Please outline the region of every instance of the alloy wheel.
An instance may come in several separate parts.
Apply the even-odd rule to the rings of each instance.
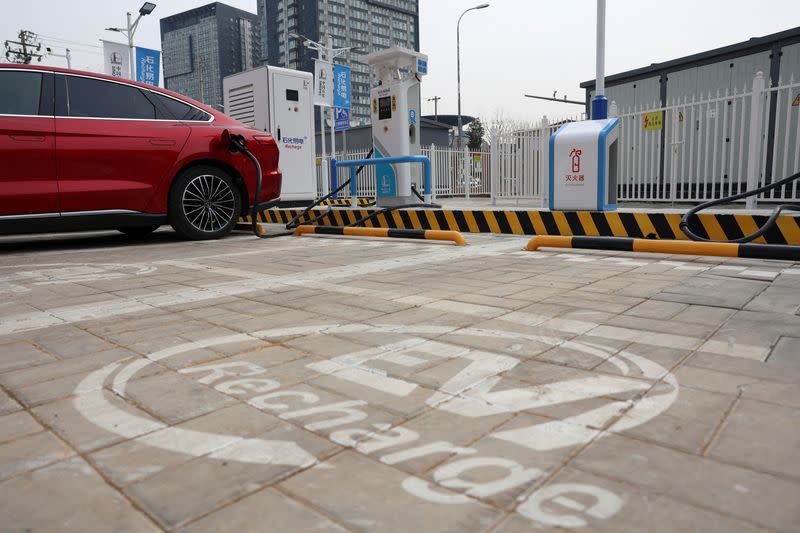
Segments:
[[[218,231],[226,227],[231,221],[234,215],[236,205],[234,192],[229,184],[219,176],[211,175],[200,175],[191,180],[184,189],[182,197],[182,208],[186,218],[192,226],[201,231],[210,233]]]

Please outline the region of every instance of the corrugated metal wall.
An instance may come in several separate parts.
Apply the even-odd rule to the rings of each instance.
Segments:
[[[772,68],[772,49],[672,71],[666,73],[666,102],[661,101],[661,72],[647,78],[606,86],[606,96],[610,102],[616,102],[620,114],[631,113],[644,108],[665,105],[675,109],[676,123],[670,124],[671,130],[646,133],[658,136],[666,134],[668,138],[664,139],[664,172],[658,171],[648,179],[658,180],[670,175],[690,175],[715,172],[720,175],[712,177],[724,183],[740,180],[741,170],[722,168],[723,159],[739,161],[742,169],[747,169],[747,151],[733,141],[749,130],[750,108],[743,101],[733,102],[724,96],[750,92],[757,72],[763,72],[769,87]],[[800,122],[777,118],[773,112],[764,118],[773,125],[774,133],[769,142],[774,143],[779,154],[793,150],[800,138],[800,132],[793,126]],[[800,43],[782,46],[780,60],[780,77],[782,85],[800,81]],[[787,95],[772,95],[777,115],[800,114],[800,106],[792,107]],[[783,174],[777,163],[769,166],[764,177]],[[688,154],[703,154],[703,165],[708,165],[709,171],[698,167],[699,157]],[[690,103],[711,100],[707,105],[689,106]],[[683,155],[677,159],[672,155],[677,149]],[[628,143],[627,150],[636,150],[634,143]],[[685,112],[680,112],[684,101],[687,105]],[[588,99],[594,98],[594,91],[590,91]],[[773,85],[777,85],[779,80],[771,80]]]

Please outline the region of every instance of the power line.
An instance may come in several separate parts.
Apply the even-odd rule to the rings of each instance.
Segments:
[[[41,34],[38,35],[45,40],[61,42],[64,43],[99,49],[102,48],[100,45],[96,45],[84,42],[65,39],[58,37]]]
[[[82,48],[81,45],[73,45],[62,43],[57,42],[53,42],[48,39],[43,39],[42,42],[43,44],[52,48],[67,48],[81,53],[90,54],[103,55],[102,51],[94,49]]]
[[[6,40],[4,44],[6,49],[5,55],[6,59],[14,63],[23,64],[30,64],[35,57],[40,63],[44,55],[40,53],[42,46],[40,41],[39,43],[38,37],[35,33],[28,30],[20,30],[18,34],[18,41]]]

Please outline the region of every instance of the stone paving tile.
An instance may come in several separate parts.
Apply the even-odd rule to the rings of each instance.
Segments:
[[[679,391],[677,398],[666,410],[650,421],[630,429],[622,430],[622,434],[657,443],[691,453],[699,454],[709,442],[735,400],[735,396],[714,393],[682,387]],[[660,394],[662,390],[654,390],[645,396],[646,400]]]
[[[646,300],[638,305],[629,309],[623,313],[626,315],[663,320],[672,318],[689,307],[687,304],[676,303],[672,302],[666,302],[654,300]]]
[[[790,369],[774,365],[766,364],[760,361],[744,358],[732,357],[725,355],[698,351],[685,363],[689,366],[755,378],[778,383],[800,383],[800,372],[795,372]]]
[[[770,364],[791,367],[800,371],[800,337],[781,336],[769,356],[768,361]]]
[[[63,358],[68,358],[87,355],[86,354],[110,350],[118,347],[78,328],[70,326],[58,326],[31,335],[32,341],[57,356]]]
[[[721,325],[734,315],[735,311],[731,309],[698,305],[689,305],[685,310],[681,311],[671,318],[675,320],[684,323],[702,324],[715,327]]]
[[[357,530],[370,531],[378,530],[389,532],[423,531],[460,532],[483,531],[494,522],[500,512],[476,501],[459,505],[454,512],[442,512],[441,506],[421,500],[403,490],[404,480],[414,478],[389,466],[380,464],[349,450],[337,455],[322,465],[310,469],[283,482],[279,486],[293,497],[323,511],[340,523]],[[436,491],[446,497],[450,492],[437,486]],[[341,472],[352,473],[342,479]]]
[[[222,531],[263,531],[286,532],[293,531],[334,532],[343,533],[347,530],[329,519],[322,514],[288,497],[276,490],[270,488],[258,492],[177,530],[181,533],[218,533]]]
[[[166,231],[133,246],[116,237],[58,237],[0,256],[0,262],[127,262],[157,268],[151,274],[29,288],[0,307],[0,384],[0,473],[0,501],[8,486],[31,478],[28,499],[41,499],[48,512],[25,507],[36,529],[61,530],[62,502],[87,508],[101,530],[125,530],[131,515],[145,526],[192,531],[244,530],[501,531],[580,527],[558,519],[579,517],[590,530],[652,530],[755,531],[759,528],[790,529],[797,525],[796,412],[800,410],[800,371],[791,363],[798,323],[799,282],[779,271],[793,264],[603,252],[522,252],[525,239],[469,234],[470,247],[460,249],[423,243],[342,239],[288,239],[255,244],[247,235],[214,242],[178,242]],[[75,388],[90,372],[135,354],[148,355],[194,340],[280,329],[282,335],[188,348],[146,366],[128,380],[126,401],[106,390],[113,409],[90,413],[91,423],[75,411]],[[88,506],[79,494],[59,497],[71,474],[60,471],[58,483],[38,475],[70,461],[82,464],[91,479],[78,480],[77,488],[96,498]],[[309,453],[275,454],[265,440],[295,441]],[[108,303],[140,306],[138,311],[103,316],[92,306]],[[119,413],[160,419],[132,434]],[[344,325],[313,333],[291,327]],[[67,323],[48,327],[51,308]],[[0,503],[0,524],[15,515]],[[3,336],[25,322],[34,329]],[[286,283],[259,288],[274,275]],[[122,423],[110,432],[94,424]],[[82,450],[84,458],[63,460]]]
[[[791,291],[787,291],[784,287],[768,287],[751,301],[743,308],[750,311],[757,311],[776,312],[794,314],[800,309],[800,301],[798,301],[795,293]]]
[[[741,309],[766,288],[768,283],[758,281],[731,279],[721,279],[708,276],[698,276],[686,280],[652,297],[657,300],[706,306]]]
[[[28,342],[15,342],[0,345],[0,372],[5,372],[17,369],[48,363],[57,359],[51,355]]]
[[[74,451],[51,433],[42,431],[0,445],[0,480],[8,479],[21,473],[39,468],[74,455]]]
[[[10,480],[0,484],[0,514],[5,524],[12,524],[15,531],[53,531],[82,533],[99,530],[121,532],[155,532],[160,530],[123,497],[107,485],[85,461],[76,457]]]
[[[183,453],[167,450],[150,445],[153,434],[117,444],[94,452],[90,456],[96,467],[114,483],[119,486],[124,486],[151,476],[171,467],[193,460],[193,456]],[[236,404],[193,419],[173,427],[186,430],[233,436],[243,438],[254,438],[281,424],[279,419],[247,405]]]
[[[523,533],[533,530],[531,519],[553,528],[564,528],[570,531],[602,531],[612,533],[623,531],[647,531],[653,533],[672,533],[678,531],[701,531],[709,533],[727,533],[731,532],[752,533],[769,531],[744,521],[711,511],[701,506],[694,506],[660,494],[643,490],[635,485],[589,474],[573,468],[566,468],[545,485],[527,496],[514,513],[510,514],[494,531],[501,533]],[[609,512],[618,509],[611,520],[606,518]]]
[[[1,389],[0,390],[0,414],[5,414],[14,412],[23,408],[12,398]]]
[[[774,476],[657,446],[617,436],[610,436],[597,441],[574,460],[573,464],[580,469],[622,481],[664,494],[675,499],[754,523],[763,527],[787,530],[794,528],[800,519],[800,510],[796,504],[800,495],[800,483]]]
[[[84,374],[113,362],[136,355],[134,353],[123,348],[116,348],[112,350],[94,353],[90,353],[86,355],[39,365],[32,367],[10,372],[0,373],[0,384],[12,391],[22,387],[76,374]]]
[[[121,441],[124,437],[97,426],[88,420],[76,409],[73,398],[66,398],[37,407],[31,410],[39,420],[80,452],[86,452]],[[100,417],[111,409],[116,408],[143,419],[153,421],[154,419],[145,412],[128,404],[114,394],[105,392],[104,397],[107,404],[92,405],[91,409]]]
[[[86,376],[86,374],[78,373],[50,380],[36,383],[22,387],[10,387],[9,389],[13,391],[19,401],[23,403],[26,407],[35,407],[72,396],[76,387]],[[153,365],[141,371],[138,375],[140,377],[156,374],[162,371],[161,367]]]
[[[706,338],[713,334],[717,328],[712,326],[688,323],[671,320],[618,315],[612,318],[606,322],[607,325],[652,332],[672,334],[677,333],[688,337],[699,338]]]
[[[127,387],[126,392],[127,397],[145,410],[155,415],[160,419],[170,424],[178,423],[232,404],[235,400],[185,377],[172,373],[167,372],[131,381]]]
[[[20,411],[10,414],[0,416],[0,443],[14,440],[43,430],[43,428],[29,413]]]
[[[746,399],[743,399],[736,404],[709,450],[709,456],[731,463],[739,464],[758,471],[767,472],[784,477],[791,477],[800,483],[800,463],[796,460],[800,448],[800,408],[784,407]]]
[[[297,470],[298,466],[255,464],[228,459],[212,459],[200,458],[163,471],[143,480],[127,486],[124,491],[136,501],[164,527],[171,528],[178,526],[193,518],[204,515],[212,510],[280,479]],[[325,458],[337,450],[337,446],[312,434],[285,423],[281,423],[257,437],[262,439],[273,440],[293,441],[313,456]]]

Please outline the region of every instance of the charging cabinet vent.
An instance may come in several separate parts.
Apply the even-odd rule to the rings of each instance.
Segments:
[[[228,110],[228,115],[238,121],[250,127],[255,127],[254,86],[251,84],[235,88],[230,90],[229,95],[229,100],[230,106]]]

